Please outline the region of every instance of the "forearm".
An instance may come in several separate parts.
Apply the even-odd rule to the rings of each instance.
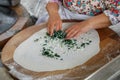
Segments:
[[[52,15],[58,13],[59,7],[57,3],[55,2],[49,2],[46,6],[46,10],[47,10],[49,15]]]
[[[95,16],[87,20],[92,28],[97,29],[107,27],[111,25],[111,23],[108,16],[107,17],[104,13],[102,14],[101,14],[97,16]]]

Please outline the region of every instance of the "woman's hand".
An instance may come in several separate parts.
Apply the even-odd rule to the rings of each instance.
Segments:
[[[112,24],[111,23],[108,16],[106,16],[103,12],[102,14],[95,16],[87,20],[76,24],[72,26],[68,29],[66,30],[67,36],[66,38],[68,39],[77,37],[81,34],[86,32],[92,29],[98,29],[108,27]]]
[[[88,31],[91,29],[92,29],[92,27],[89,23],[88,21],[85,21],[78,23],[72,26],[66,30],[67,36],[66,37],[67,39],[74,38],[78,37],[79,35]]]
[[[61,29],[62,21],[58,12],[59,8],[58,4],[55,2],[49,2],[46,7],[47,10],[49,15],[48,23],[47,27],[48,25],[48,33],[52,36],[54,30],[58,31],[59,30]]]
[[[52,37],[52,35],[55,29],[57,31],[60,30],[61,30],[62,25],[62,21],[58,13],[55,13],[51,14],[48,20],[48,32]]]

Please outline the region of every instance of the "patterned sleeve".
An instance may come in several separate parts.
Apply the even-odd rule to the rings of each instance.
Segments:
[[[106,2],[105,3],[108,9],[104,11],[105,15],[108,16],[112,24],[114,25],[120,22],[120,0],[106,0]]]

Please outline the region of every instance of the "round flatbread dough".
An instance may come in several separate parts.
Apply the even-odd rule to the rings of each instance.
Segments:
[[[16,49],[13,57],[15,62],[20,65],[24,68],[32,71],[39,72],[51,71],[62,70],[70,69],[85,63],[87,61],[92,57],[98,53],[100,49],[99,46],[100,39],[99,38],[98,32],[96,30],[92,30],[86,33],[80,35],[77,39],[77,47],[74,47],[70,49],[67,48],[69,47],[61,43],[62,41],[58,39],[54,40],[49,38],[46,38],[46,32],[47,32],[46,28],[45,28],[41,30],[32,35],[32,36],[20,44]],[[60,56],[54,57],[50,57],[43,55],[43,47],[52,50],[53,55],[54,54],[58,54]],[[63,25],[64,29],[69,28],[67,27],[72,24],[69,23],[63,23]],[[88,45],[87,43],[90,42]],[[87,44],[82,45],[85,43]],[[45,43],[46,42],[48,43]]]

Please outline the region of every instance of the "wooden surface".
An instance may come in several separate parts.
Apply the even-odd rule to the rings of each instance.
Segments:
[[[18,19],[14,26],[5,32],[1,34],[0,35],[0,48],[1,48],[5,45],[8,40],[18,32],[22,30],[27,27],[29,21],[29,17],[30,17],[28,13],[25,8],[21,5],[19,5],[17,6],[12,8],[14,11],[15,9],[16,14],[17,12],[18,18]]]
[[[28,38],[33,34],[46,26],[46,24],[41,24],[43,25],[37,25],[26,29],[22,31],[16,35],[7,43],[3,49],[1,59],[2,57],[2,61],[4,65],[8,68],[9,68],[8,65],[11,64],[14,66],[17,71],[26,75],[28,75],[32,77],[34,79],[41,78],[49,76],[53,76],[52,77],[50,80],[54,79],[58,80],[58,79],[62,80],[66,80],[66,77],[69,80],[69,78],[71,79],[73,78],[75,80],[80,80],[85,78],[101,67],[106,64],[117,56],[119,55],[118,52],[120,49],[119,37],[118,36],[116,33],[108,28],[98,30],[100,37],[100,47],[101,49],[99,53],[93,57],[88,61],[84,64],[69,70],[65,70],[50,72],[41,72],[43,73],[39,72],[40,73],[36,72],[30,71],[23,68],[19,65],[13,64],[11,63],[14,63],[13,59],[13,55],[15,50],[22,42]],[[57,75],[58,73],[60,77],[60,73],[61,74],[65,74],[66,75],[61,75],[63,77],[57,79],[54,75]],[[14,75],[13,75],[13,76],[17,77]]]

